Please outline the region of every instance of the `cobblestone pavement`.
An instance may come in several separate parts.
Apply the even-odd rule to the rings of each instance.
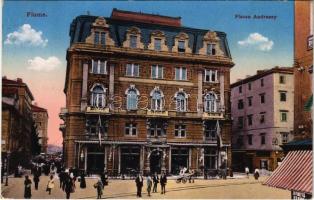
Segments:
[[[158,193],[152,193],[151,197],[147,197],[146,184],[144,181],[143,193],[142,198],[149,199],[147,198],[158,199],[192,199],[196,198],[201,199],[211,199],[209,198],[222,199],[226,198],[229,199],[290,199],[290,191],[268,187],[261,184],[266,178],[262,177],[257,181],[250,177],[249,179],[245,178],[230,179],[224,180],[207,180],[199,179],[195,180],[195,183],[178,184],[173,180],[168,180],[165,196],[160,194],[160,185],[158,185]],[[108,198],[131,199],[136,198],[136,189],[134,180],[109,180],[109,185],[105,187],[103,198]],[[34,182],[32,185],[32,198],[41,199],[61,199],[65,198],[65,194],[59,187],[59,180],[55,179],[56,187],[52,190],[52,194],[50,195],[45,191],[48,180],[47,176],[41,176],[39,186],[39,190],[34,190]],[[24,178],[9,178],[9,186],[5,186],[1,184],[2,197],[7,198],[23,198],[24,192]],[[86,180],[88,188],[84,189],[79,188],[79,182],[76,183],[76,192],[71,194],[71,198],[82,199],[96,199],[96,191],[93,186],[97,179],[87,178]]]

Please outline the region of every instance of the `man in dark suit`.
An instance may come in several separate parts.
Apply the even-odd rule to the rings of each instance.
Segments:
[[[164,172],[162,172],[162,174],[160,178],[161,190],[161,194],[165,194],[166,190],[165,192],[165,187],[167,182],[167,178]]]
[[[141,174],[140,172],[135,180],[137,189],[137,197],[141,197],[141,195],[143,184],[143,176]]]
[[[157,192],[157,185],[159,182],[159,178],[157,172],[155,172],[155,175],[153,177],[153,184],[154,182],[153,189],[153,193],[156,192]]]

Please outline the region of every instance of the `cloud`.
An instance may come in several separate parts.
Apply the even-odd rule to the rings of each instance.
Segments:
[[[251,33],[245,40],[239,41],[238,42],[239,45],[242,46],[252,46],[259,50],[264,51],[270,51],[272,48],[274,44],[274,42],[266,37],[258,33]]]
[[[30,24],[25,24],[20,27],[19,27],[18,31],[14,31],[14,32],[8,34],[6,40],[5,39],[5,44],[14,44],[18,45],[25,44],[31,46],[40,46],[44,47],[47,45],[48,41],[48,39],[44,39],[42,36],[42,32],[40,31],[36,31],[36,30],[32,28]]]
[[[29,59],[28,62],[29,65],[28,65],[27,69],[37,71],[44,71],[46,72],[51,71],[58,68],[60,66],[61,62],[57,57],[53,56],[49,57],[46,59],[42,58],[37,56],[32,59]]]

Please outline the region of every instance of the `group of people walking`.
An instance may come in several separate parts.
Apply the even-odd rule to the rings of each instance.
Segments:
[[[155,175],[149,175],[146,177],[147,189],[148,196],[151,196],[151,190],[153,186],[153,190],[152,193],[157,193],[157,187],[159,182],[160,182],[161,188],[161,194],[165,194],[166,193],[166,189],[167,178],[165,173],[162,173],[160,177],[160,179],[157,173],[153,174]],[[135,180],[137,189],[137,197],[142,197],[142,189],[144,181],[143,175],[140,172],[136,178]]]

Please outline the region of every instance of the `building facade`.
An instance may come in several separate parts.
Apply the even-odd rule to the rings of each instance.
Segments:
[[[294,103],[294,85],[293,68],[282,68],[276,67],[269,70],[264,70],[258,71],[256,75],[243,79],[231,84],[231,106],[233,122],[232,131],[232,143],[233,159],[239,161],[233,163],[234,170],[243,171],[247,165],[252,172],[256,168],[269,170],[273,171],[284,156],[280,145],[287,143],[293,139]]]
[[[313,127],[312,122],[313,118],[312,113],[313,92],[312,82],[313,74],[312,76],[313,66],[313,1],[296,1],[294,7],[295,18],[294,21],[294,59],[295,93],[295,103],[294,107],[295,111],[294,122],[294,128],[295,139],[299,140],[312,138],[313,131],[312,130]]]
[[[10,165],[9,167],[11,172],[18,164],[24,165],[28,164],[31,156],[31,132],[33,123],[32,119],[31,110],[31,104],[34,99],[32,94],[27,85],[19,78],[16,80],[11,80],[4,77],[2,79],[2,120],[1,147],[2,163],[7,163],[8,159],[10,160]]]
[[[222,32],[190,28],[181,26],[181,17],[171,17],[125,11],[113,9],[111,17],[107,18],[95,16],[80,16],[73,20],[70,30],[71,42],[67,52],[67,71],[64,91],[66,95],[66,108],[62,108],[60,116],[65,122],[60,126],[63,136],[64,159],[67,167],[75,167],[90,172],[100,172],[105,168],[112,174],[126,174],[132,170],[141,171],[148,173],[165,171],[172,174],[177,174],[181,166],[197,170],[208,169],[216,169],[222,166],[231,166],[231,146],[230,79],[230,69],[233,65],[226,38],[226,34]]]
[[[41,146],[41,152],[46,153],[47,153],[47,147],[48,137],[47,133],[48,127],[48,114],[47,109],[39,107],[36,103],[35,105],[32,105],[32,109],[33,119],[35,123],[36,128],[38,133],[39,138],[39,143]]]

